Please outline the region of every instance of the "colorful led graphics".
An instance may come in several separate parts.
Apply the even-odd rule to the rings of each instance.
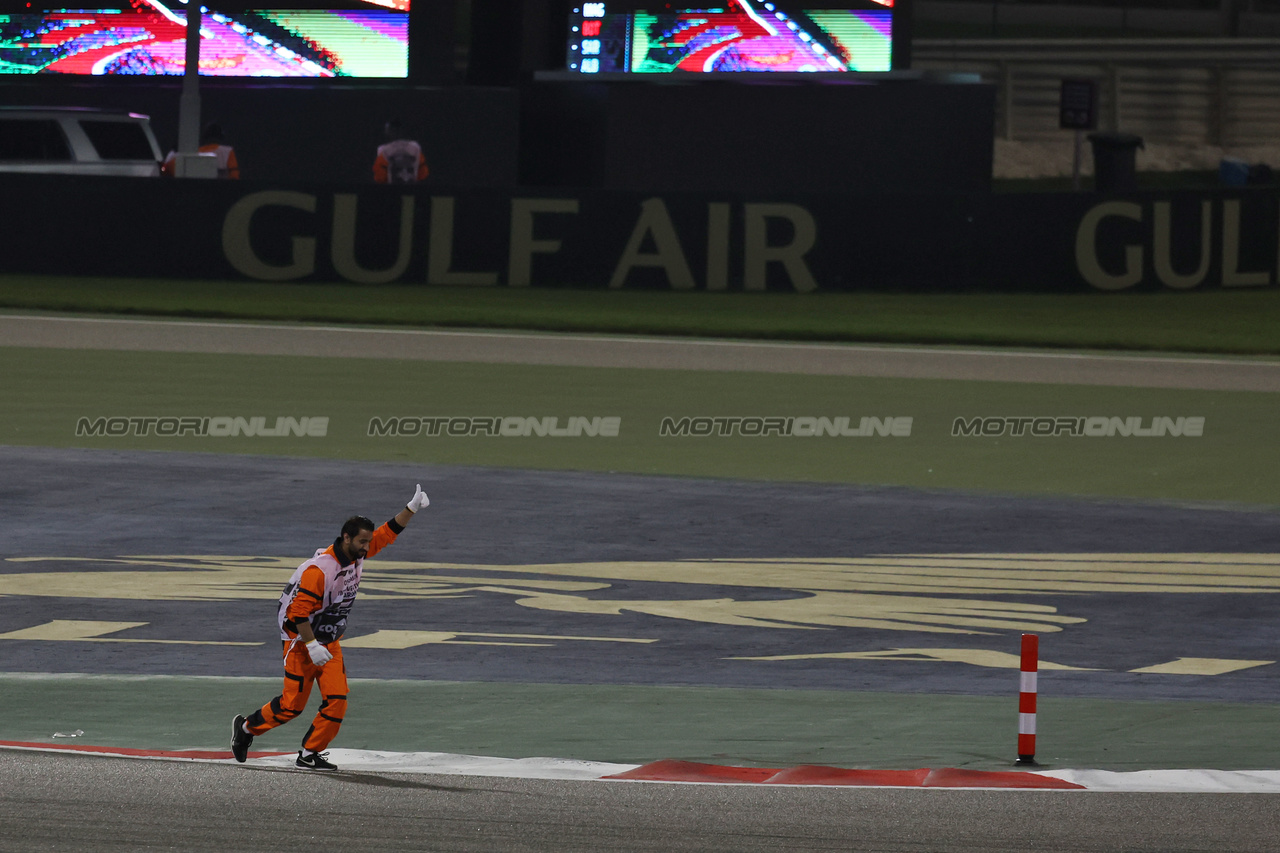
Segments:
[[[202,17],[199,74],[220,76],[333,78],[342,77],[406,78],[408,69],[408,0],[344,3],[352,8],[326,9],[223,11],[206,8]],[[185,71],[186,14],[182,5],[171,9],[158,0],[129,0],[128,8],[46,10],[38,13],[0,14],[0,74],[130,75],[182,75]]]
[[[569,70],[585,73],[748,72],[816,72],[887,71],[891,69],[892,25],[892,1],[867,0],[865,7],[817,10],[790,8],[793,4],[733,0],[718,8],[609,13],[607,3],[583,3],[571,18],[567,63]]]

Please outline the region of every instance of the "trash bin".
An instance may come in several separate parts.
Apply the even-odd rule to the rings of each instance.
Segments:
[[[1219,166],[1219,181],[1222,185],[1235,187],[1272,185],[1275,181],[1275,171],[1268,164],[1262,163],[1251,164],[1239,158],[1233,157],[1222,157]]]
[[[1233,157],[1225,157],[1220,160],[1219,169],[1219,180],[1222,185],[1235,187],[1244,186],[1248,183],[1250,164],[1241,159]]]
[[[1142,137],[1131,134],[1109,133],[1095,133],[1088,136],[1092,146],[1094,161],[1094,182],[1096,191],[1118,191],[1133,190],[1137,188],[1136,175],[1136,150],[1145,146]]]

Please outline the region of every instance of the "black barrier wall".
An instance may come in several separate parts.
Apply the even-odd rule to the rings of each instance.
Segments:
[[[521,89],[521,183],[534,186],[587,187],[663,192],[684,191],[887,194],[892,193],[973,193],[989,191],[993,161],[994,87],[974,82],[941,82],[924,79],[876,80],[871,74],[856,81],[741,80],[609,82],[535,82]]]
[[[3,175],[0,181],[7,216],[0,234],[0,271],[78,275],[453,285],[812,292],[816,290],[1028,291],[1147,290],[1274,286],[1280,278],[1280,191],[1271,189],[1106,196],[1094,194],[996,195],[794,195],[482,190],[424,186],[414,190],[358,184],[186,181]]]
[[[979,245],[975,247],[974,286],[1009,290],[1072,289],[1112,291],[1252,287],[1275,285],[1280,279],[1280,191],[1270,189],[1118,194],[1077,193],[991,196],[981,217]]]

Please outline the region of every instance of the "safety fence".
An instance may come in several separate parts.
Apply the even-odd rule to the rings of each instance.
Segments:
[[[912,17],[924,27],[936,28],[940,25],[964,28],[974,35],[1011,36],[1034,29],[1040,35],[1068,36],[1084,32],[1107,37],[1145,36],[1254,37],[1280,36],[1280,3],[1275,0],[1184,0],[1174,3],[1167,0],[1087,0],[1066,3],[1053,0],[914,0]]]
[[[1099,90],[1099,130],[1137,134],[1149,142],[1189,145],[1259,146],[1280,144],[1280,39],[1119,39],[1095,40],[1033,39],[917,40],[913,46],[913,67],[919,70],[975,73],[997,87],[995,136],[1020,141],[1049,141],[1063,138],[1059,123],[1060,86],[1064,78],[1096,80]]]

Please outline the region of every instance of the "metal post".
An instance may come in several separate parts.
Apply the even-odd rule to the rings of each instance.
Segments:
[[[1003,116],[1003,127],[1002,131],[1004,140],[1012,140],[1014,133],[1014,119],[1013,115],[1014,105],[1013,88],[1014,84],[1012,67],[1010,63],[1002,60],[998,64],[1000,105]]]
[[[1240,0],[1219,0],[1221,35],[1227,37],[1235,37],[1239,35],[1239,25],[1241,6]]]
[[[1227,73],[1226,67],[1220,65],[1214,67],[1211,72],[1211,85],[1214,95],[1211,100],[1208,132],[1206,141],[1210,144],[1222,147],[1226,146],[1226,130],[1228,111],[1228,99],[1229,95]]]
[[[1110,94],[1109,115],[1109,121],[1110,131],[1118,133],[1120,129],[1121,117],[1121,76],[1119,67],[1114,64],[1108,64],[1107,69]]]
[[[1084,131],[1081,129],[1076,129],[1074,133],[1074,146],[1072,180],[1072,186],[1074,191],[1079,191],[1081,188],[1081,178],[1083,154],[1083,143]]]
[[[196,153],[199,146],[200,109],[199,81],[198,77],[199,61],[201,11],[200,0],[187,0],[187,16],[184,75],[182,92],[180,97],[178,151],[179,155]]]

